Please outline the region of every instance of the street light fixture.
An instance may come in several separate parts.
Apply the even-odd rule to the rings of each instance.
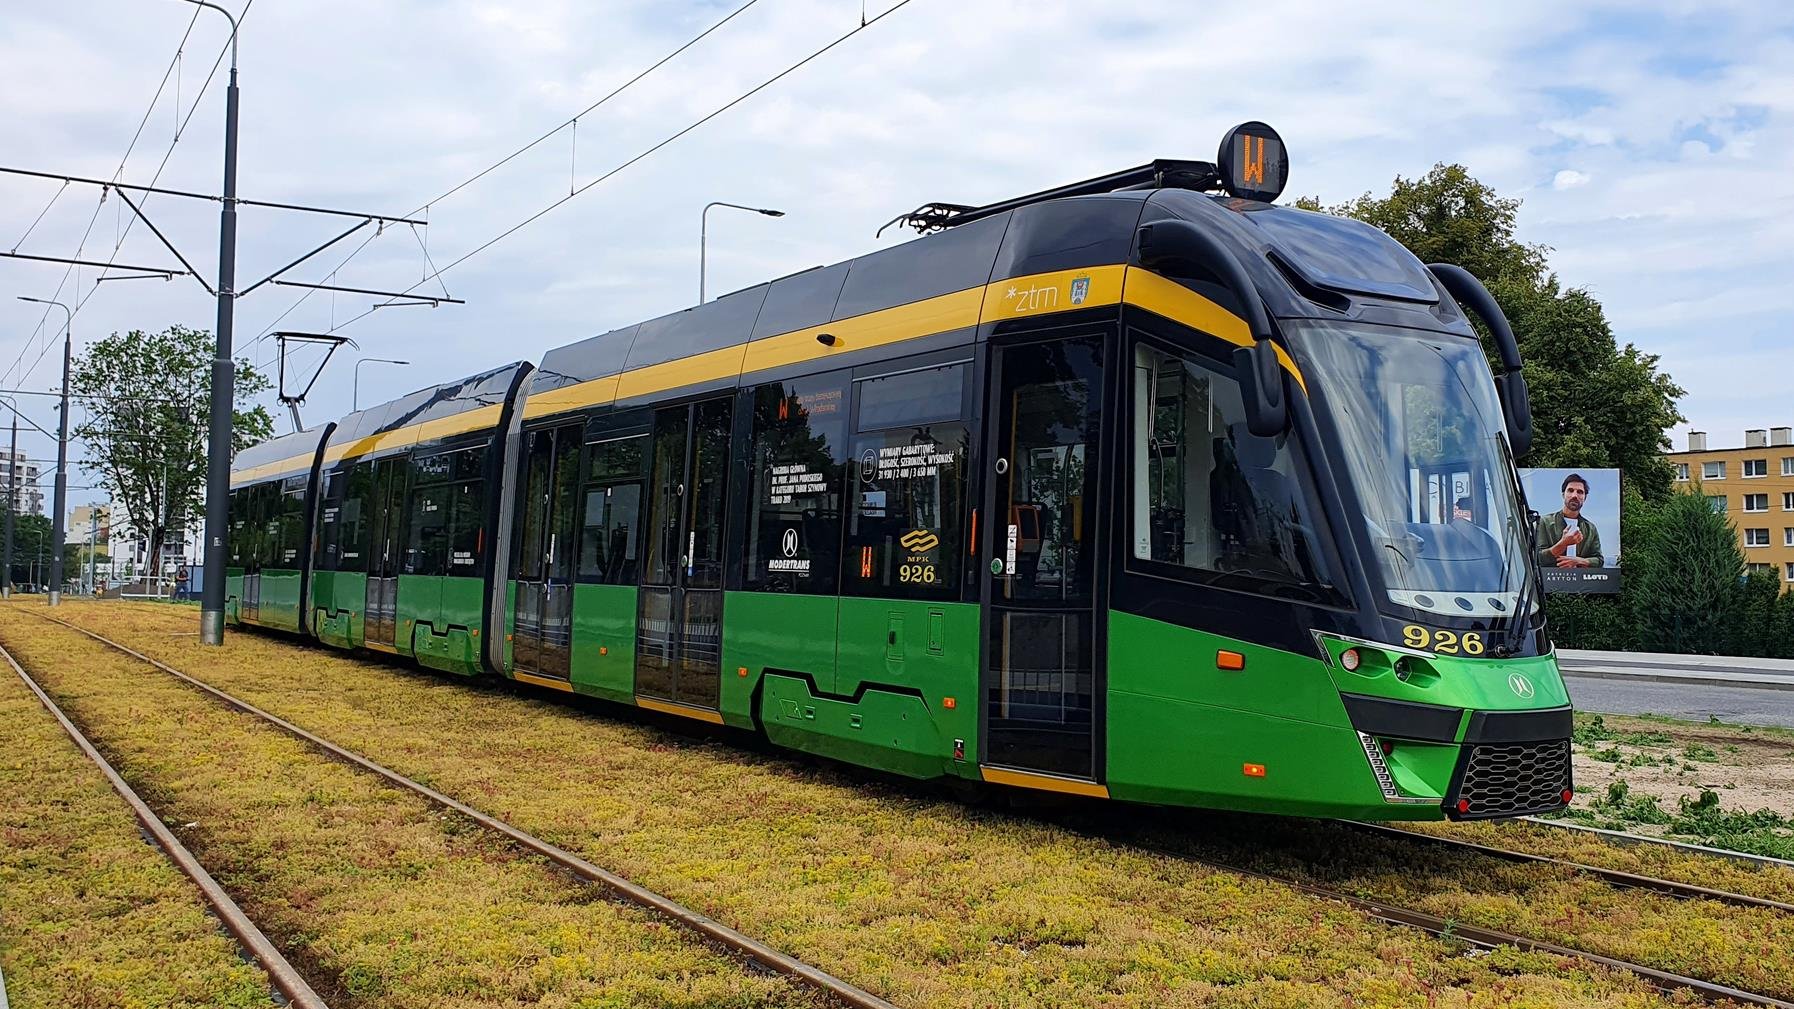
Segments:
[[[352,411],[358,410],[358,392],[359,370],[362,365],[368,363],[383,363],[401,366],[408,366],[411,362],[404,360],[376,358],[360,358],[356,363],[353,370],[354,376],[352,386]]]
[[[65,536],[65,517],[67,486],[66,470],[69,415],[69,401],[72,349],[72,313],[66,305],[58,301],[18,295],[20,301],[57,306],[65,312],[65,337],[56,474],[54,484],[54,503],[52,539],[53,547],[50,562],[50,583],[48,591],[48,605],[54,607],[60,604],[63,570],[63,543]]]
[[[718,206],[741,210],[775,218],[784,216],[785,212],[780,210],[754,207],[719,201],[713,201],[705,205],[701,214],[700,249],[700,288],[699,305],[705,302],[705,282],[707,231],[707,214],[710,209]]]

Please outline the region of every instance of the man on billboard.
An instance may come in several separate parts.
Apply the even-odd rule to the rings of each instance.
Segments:
[[[1594,524],[1581,513],[1590,488],[1587,481],[1580,473],[1572,473],[1564,478],[1560,487],[1563,503],[1562,510],[1540,517],[1536,542],[1541,545],[1538,555],[1538,562],[1542,568],[1598,568],[1604,565],[1599,533]]]

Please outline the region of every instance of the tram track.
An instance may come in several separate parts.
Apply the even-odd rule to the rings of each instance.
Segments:
[[[1415,842],[1488,856],[1512,862],[1557,866],[1578,874],[1594,877],[1613,885],[1630,889],[1648,890],[1684,899],[1703,899],[1740,907],[1754,907],[1794,914],[1794,903],[1727,891],[1679,881],[1638,874],[1534,853],[1518,851],[1449,837],[1358,821],[1340,821],[1355,830],[1383,837]]]
[[[1485,949],[1505,946],[1586,963],[1629,974],[1665,991],[1684,990],[1711,1002],[1794,1008],[1794,1002],[1543,940],[1465,924],[1446,917],[1304,881],[1141,841],[1119,842],[1163,857],[1196,863],[1215,870],[1267,881],[1317,898],[1346,905],[1372,919]],[[612,887],[633,901],[639,888],[567,852],[479,812],[192,677],[163,662],[78,625],[43,614],[34,614],[162,671],[234,709],[263,720],[341,760],[371,772],[495,830],[588,879],[611,886],[610,879],[620,880],[625,888]],[[765,966],[790,974],[847,1005],[887,1007],[891,1004],[761,945],[761,951],[789,962],[786,966],[740,951]],[[1559,863],[1574,870],[1588,869],[1601,876],[1599,868],[1493,848],[1480,853],[1514,861]],[[714,935],[706,929],[730,929],[689,910],[695,921],[692,926],[726,947],[735,948],[724,935]],[[1791,909],[1789,905],[1731,893],[1739,904],[1764,907],[1780,912]],[[1433,836],[1394,830],[1405,838],[1428,840]],[[1724,892],[1694,887],[1710,898]],[[1688,886],[1665,880],[1652,880],[1670,887]],[[1454,841],[1455,845],[1467,848],[1489,847]],[[829,987],[828,980],[849,990],[845,993]],[[814,971],[819,977],[813,980],[803,971]],[[1662,887],[1636,886],[1666,892]]]
[[[1488,951],[1502,946],[1571,959],[1630,974],[1666,992],[1688,991],[1709,1003],[1754,1005],[1779,1009],[1794,1009],[1794,1002],[1555,943],[1465,923],[1431,913],[1273,873],[1269,873],[1183,851],[1139,841],[1127,841],[1131,845],[1160,856],[1199,864],[1209,868],[1292,888],[1316,898],[1342,903],[1372,918],[1395,925],[1417,929],[1445,940],[1460,941]]]
[[[130,808],[143,830],[153,839],[157,848],[195,885],[224,928],[267,975],[272,986],[296,1009],[330,1009],[293,965],[160,818],[6,648],[0,646],[0,655],[14,672]]]
[[[849,1009],[899,1009],[895,1004],[658,893],[315,734],[152,657],[75,624],[44,614],[32,614],[151,666],[232,709],[263,721],[325,754],[465,818],[586,881],[605,887],[622,899],[661,916],[743,960],[790,979]],[[277,965],[269,971],[277,987],[297,1009],[329,1009],[278,950],[141,799],[3,646],[0,654],[83,750],[96,762],[165,851],[182,853],[177,864],[197,882],[230,930],[264,966]]]

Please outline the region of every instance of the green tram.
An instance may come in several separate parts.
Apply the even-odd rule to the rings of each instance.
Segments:
[[[1513,463],[1531,437],[1514,336],[1481,284],[1454,266],[1425,266],[1385,234],[1359,222],[1273,205],[1288,163],[1270,128],[1250,123],[1229,134],[1218,164],[1169,161],[982,208],[933,203],[906,217],[925,237],[749,289],[375,407],[241,452],[233,469],[227,618],[470,675],[488,674],[760,732],[779,745],[919,778],[953,777],[1131,801],[1369,819],[1487,818],[1544,812],[1570,800],[1570,706],[1538,608],[1531,527]],[[1471,317],[1487,330],[1502,372],[1495,376]]]

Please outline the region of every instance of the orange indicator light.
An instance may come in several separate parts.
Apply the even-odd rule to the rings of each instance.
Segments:
[[[1266,769],[1264,765],[1255,763],[1245,763],[1243,766],[1243,772],[1244,776],[1262,778],[1266,776]]]
[[[1245,657],[1240,653],[1221,649],[1217,654],[1216,662],[1218,668],[1225,670],[1243,670],[1245,663]]]
[[[742,678],[747,677],[749,673],[748,668],[744,666],[745,667],[738,667],[738,676]]]
[[[942,701],[943,708],[951,710],[956,708],[956,698],[952,697],[944,697]]]
[[[608,654],[608,646],[600,646],[600,655],[604,656]]]

